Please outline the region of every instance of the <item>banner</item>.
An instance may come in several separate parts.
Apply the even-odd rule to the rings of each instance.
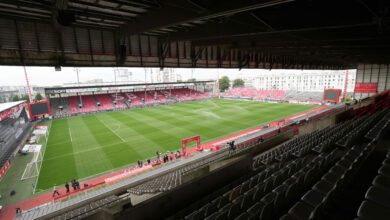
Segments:
[[[4,120],[8,118],[17,118],[19,116],[23,106],[23,103],[19,104],[15,106],[11,107],[10,108],[5,110],[1,112],[0,113],[0,121]]]
[[[356,83],[355,86],[354,92],[357,93],[376,93],[377,91],[377,83]]]
[[[11,164],[9,160],[7,160],[7,161],[4,165],[0,170],[0,179],[4,176],[7,170],[10,166]]]

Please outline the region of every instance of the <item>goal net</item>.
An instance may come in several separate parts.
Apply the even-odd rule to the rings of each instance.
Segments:
[[[21,178],[21,180],[29,179],[30,178],[37,177],[39,174],[41,163],[43,158],[41,149],[42,147],[42,145],[27,145],[24,147],[29,147],[28,152],[29,152],[33,153],[33,157],[32,159],[27,165],[25,169]]]

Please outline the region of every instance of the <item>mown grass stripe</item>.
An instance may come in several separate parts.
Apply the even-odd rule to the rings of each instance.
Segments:
[[[62,185],[66,181],[72,178],[78,178],[78,175],[75,161],[73,155],[73,148],[72,144],[70,140],[69,128],[67,119],[61,119],[63,120],[58,120],[53,123],[52,124],[48,141],[48,144],[45,151],[45,157],[42,164],[37,185],[37,190],[50,188],[56,185]],[[63,154],[70,154],[69,156],[63,157],[57,160],[45,161],[45,159],[58,155],[62,155]],[[64,143],[60,145],[57,145],[54,147],[49,144],[56,143],[57,140]]]
[[[274,104],[249,101],[223,100],[205,100],[181,103],[153,108],[137,109],[119,112],[111,112],[99,113],[92,115],[72,117],[68,119],[53,120],[50,134],[38,184],[39,188],[46,189],[56,184],[62,185],[64,181],[72,177],[83,178],[131,164],[140,159],[145,159],[155,155],[156,150],[163,152],[179,149],[181,140],[189,136],[200,135],[203,142],[208,141],[228,135],[241,130],[260,125],[260,124],[310,109],[316,106],[279,103]]]

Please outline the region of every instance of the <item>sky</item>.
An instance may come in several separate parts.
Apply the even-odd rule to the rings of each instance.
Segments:
[[[199,80],[216,80],[220,76],[227,76],[232,80],[239,78],[250,78],[270,72],[274,73],[296,72],[298,73],[306,71],[298,70],[277,70],[255,69],[244,69],[240,70],[236,69],[205,69],[175,68],[174,72],[181,75],[183,81],[193,77]],[[54,67],[26,67],[30,84],[36,86],[57,86],[66,83],[77,83],[77,75],[74,67],[62,67],[61,71],[55,71]],[[24,75],[24,69],[20,66],[0,66],[0,72],[2,76],[2,80],[0,82],[0,86],[11,86],[26,85],[26,81]],[[79,68],[79,74],[80,82],[84,82],[93,79],[103,79],[104,82],[114,82],[114,68],[110,67],[97,67],[95,68]],[[132,77],[133,81],[144,82],[145,76],[145,69],[147,73],[147,79],[150,80],[150,72],[158,73],[159,69],[157,68],[127,68],[129,72],[132,72]],[[314,70],[308,70],[311,72],[318,71]]]

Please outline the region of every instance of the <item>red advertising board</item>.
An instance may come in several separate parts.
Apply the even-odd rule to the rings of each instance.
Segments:
[[[11,164],[9,160],[7,160],[7,162],[3,165],[5,166],[1,167],[0,172],[0,179],[4,176],[7,170],[10,166]]]
[[[1,112],[0,113],[0,121],[4,120],[10,117],[14,114],[18,112],[22,108],[24,104],[22,103],[20,104],[5,110]]]
[[[356,83],[355,86],[354,92],[357,93],[376,93],[377,91],[377,83]]]

